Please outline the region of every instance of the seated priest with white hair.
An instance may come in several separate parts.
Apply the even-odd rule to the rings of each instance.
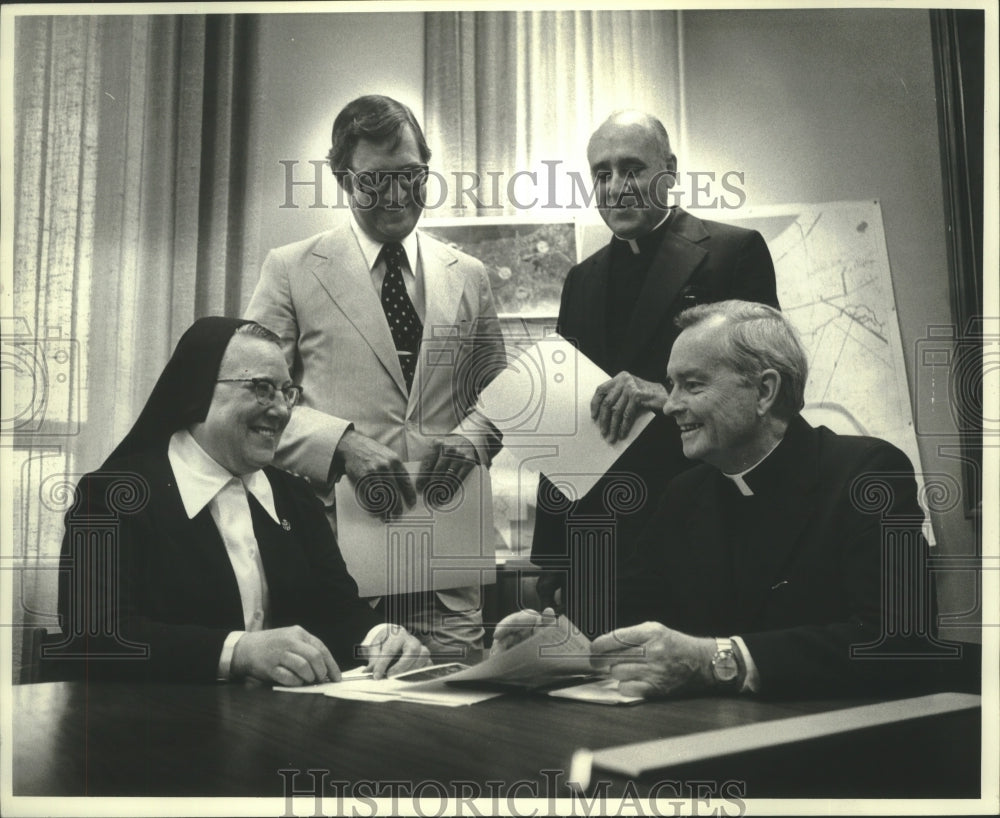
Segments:
[[[615,590],[616,627],[592,641],[591,664],[607,669],[622,693],[646,698],[706,693],[751,694],[779,697],[861,695],[938,685],[962,672],[957,645],[937,641],[937,614],[914,472],[907,455],[891,444],[873,437],[839,435],[824,427],[812,427],[802,416],[807,370],[806,353],[786,316],[769,306],[741,301],[725,301],[691,308],[678,315],[679,334],[667,362],[667,399],[662,409],[679,427],[685,457],[701,462],[671,481],[647,526],[633,541],[620,543]],[[540,614],[523,610],[499,624],[495,638],[501,650],[512,645],[544,620]]]

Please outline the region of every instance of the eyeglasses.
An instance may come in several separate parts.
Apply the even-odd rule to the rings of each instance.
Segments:
[[[368,170],[356,172],[349,168],[345,169],[351,176],[353,182],[361,189],[366,192],[384,194],[388,192],[391,182],[395,180],[408,191],[423,184],[429,175],[429,167],[425,165],[418,165],[395,170]]]
[[[253,392],[258,403],[263,406],[269,406],[273,404],[278,392],[282,394],[288,409],[292,409],[300,400],[303,393],[303,387],[299,385],[287,385],[279,388],[270,380],[259,378],[249,378],[245,379],[218,379],[216,383],[246,383]]]

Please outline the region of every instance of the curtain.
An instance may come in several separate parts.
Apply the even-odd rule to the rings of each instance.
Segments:
[[[79,474],[97,467],[131,425],[181,333],[197,316],[241,313],[256,275],[259,198],[258,134],[252,112],[259,99],[256,19],[251,15],[22,17],[15,20],[15,156],[14,319],[4,325],[5,381],[13,386],[15,410],[4,413],[4,433],[13,439],[14,555],[25,567],[16,586],[15,620],[55,625],[55,562],[62,535],[62,520]]]
[[[655,114],[674,137],[681,127],[682,89],[679,12],[649,11],[438,12],[425,15],[425,122],[435,166],[451,187],[445,210],[434,215],[512,215],[527,196],[508,197],[505,181],[518,170],[538,173],[539,205],[570,201],[566,171],[575,171],[590,179],[585,160],[586,142],[595,127],[615,109],[636,108]],[[477,198],[487,207],[473,207],[471,198],[463,196],[456,202],[454,172],[474,173],[487,180],[487,172],[503,173],[496,198],[488,181]],[[549,180],[555,176],[556,196],[548,195]]]

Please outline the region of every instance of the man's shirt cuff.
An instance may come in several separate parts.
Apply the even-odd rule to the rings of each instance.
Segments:
[[[236,644],[247,631],[234,631],[229,634],[224,642],[219,661],[217,679],[220,681],[228,681],[232,679],[231,672],[231,666],[232,658]]]
[[[759,672],[747,647],[743,639],[738,636],[732,636],[732,640],[738,647],[746,669],[746,675],[739,693],[757,693],[760,689],[760,679]]]

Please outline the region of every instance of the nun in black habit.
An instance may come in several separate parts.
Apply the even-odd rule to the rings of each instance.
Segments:
[[[132,429],[98,470],[85,476],[78,485],[74,505],[66,515],[59,585],[60,639],[45,646],[41,664],[43,677],[203,682],[251,677],[288,686],[340,678],[340,670],[367,662],[377,677],[428,664],[427,649],[400,627],[383,625],[358,595],[320,504],[304,481],[269,465],[301,389],[291,382],[277,337],[255,322],[219,317],[200,318],[184,333]]]

